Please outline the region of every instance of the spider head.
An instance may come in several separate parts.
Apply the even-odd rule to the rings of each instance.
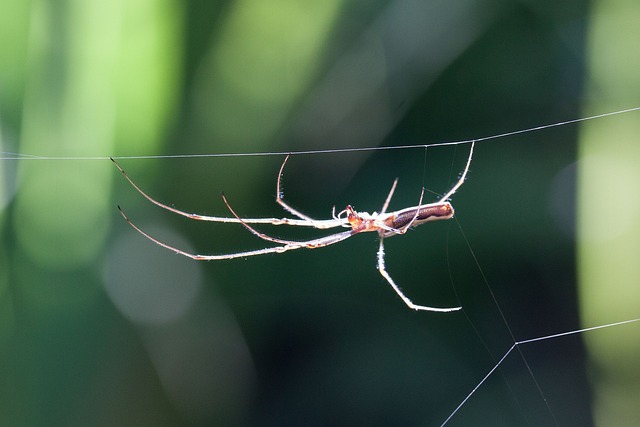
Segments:
[[[363,219],[352,207],[351,205],[348,205],[345,210],[347,214],[347,219],[352,228],[355,229],[359,228],[362,224],[364,220]]]

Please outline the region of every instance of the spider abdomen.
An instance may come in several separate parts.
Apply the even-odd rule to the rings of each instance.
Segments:
[[[443,202],[432,204],[424,205],[399,211],[392,217],[390,226],[395,229],[401,229],[409,224],[416,226],[426,222],[438,220],[446,220],[452,218],[454,214],[454,210],[452,206],[449,202]]]

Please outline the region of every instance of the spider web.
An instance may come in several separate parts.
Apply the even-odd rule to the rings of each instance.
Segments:
[[[247,52],[239,46],[209,53],[185,52],[191,63],[181,120],[169,147],[151,145],[165,129],[144,105],[109,104],[114,88],[81,86],[62,98],[74,78],[54,80],[63,74],[58,62],[41,69],[24,108],[24,128],[14,136],[3,133],[2,169],[7,182],[1,201],[7,213],[0,256],[2,398],[13,408],[40,408],[21,417],[11,408],[5,424],[65,424],[87,416],[120,425],[136,407],[136,421],[241,425],[623,425],[637,395],[637,294],[620,279],[636,265],[637,248],[628,242],[592,246],[610,253],[611,268],[604,273],[577,266],[576,227],[576,178],[578,168],[597,166],[573,144],[588,123],[610,124],[595,139],[623,155],[596,173],[599,221],[589,223],[594,243],[634,222],[634,197],[622,184],[637,182],[631,145],[613,145],[638,134],[636,108],[621,111],[622,100],[582,113],[582,27],[586,15],[573,1],[552,12],[527,1],[512,5],[380,1],[379,14],[363,15],[356,1],[349,5],[333,37],[342,41],[310,78],[304,102],[294,96],[295,78],[259,95],[275,97],[274,106],[295,105],[295,118],[276,108],[266,110],[227,89],[239,82],[295,74],[296,61],[279,61],[292,68],[247,77],[245,58],[265,58],[262,51]],[[434,198],[448,190],[463,166],[471,137],[478,142],[469,178],[452,200],[457,214],[452,222],[427,224],[385,242],[389,273],[415,302],[434,305],[461,304],[464,311],[453,316],[409,311],[375,272],[375,237],[361,235],[333,248],[225,263],[196,264],[152,245],[120,222],[114,205],[121,204],[145,230],[181,248],[217,253],[263,245],[239,228],[183,222],[147,204],[119,178],[107,158],[114,153],[142,187],[176,208],[212,214],[228,214],[217,196],[222,189],[242,216],[283,215],[273,203],[275,174],[284,154],[295,151],[284,177],[286,199],[303,212],[327,218],[333,205],[378,210],[394,178],[401,178],[391,209],[415,205],[423,185]],[[135,93],[167,69],[124,62],[116,92]],[[270,21],[261,16],[251,26],[215,24],[221,46],[250,39],[251,31]],[[631,100],[637,66],[612,66]],[[91,78],[110,82],[113,58],[101,57],[105,66],[84,69]],[[604,86],[601,78],[587,95],[600,100],[621,92]],[[302,230],[265,229],[286,238],[308,238]],[[611,56],[628,45],[615,40],[603,44]],[[130,74],[133,69],[149,69],[142,83]],[[108,143],[111,134],[124,134],[116,148]],[[280,25],[289,41],[297,29]],[[72,41],[90,39],[89,27]],[[118,51],[91,48],[91,56]],[[55,123],[72,124],[59,133]],[[591,280],[597,289],[578,287]]]
[[[593,120],[607,120],[606,116],[637,112],[640,107],[576,120],[535,127],[531,129],[475,139],[479,145],[472,163],[470,178],[452,199],[458,213],[451,223],[430,234],[430,239],[447,244],[425,251],[434,261],[413,276],[407,272],[416,270],[411,248],[423,246],[424,233],[432,224],[424,225],[407,235],[413,242],[403,244],[404,236],[391,239],[389,252],[394,252],[389,260],[391,273],[412,297],[416,289],[410,282],[420,282],[422,274],[431,279],[426,282],[450,283],[463,312],[456,320],[447,315],[437,319],[428,314],[419,323],[437,323],[452,334],[458,330],[464,338],[444,337],[435,338],[444,353],[465,353],[467,347],[474,348],[472,356],[461,363],[480,366],[472,368],[461,378],[454,379],[458,367],[441,368],[447,375],[434,384],[433,390],[447,388],[447,398],[437,416],[427,417],[429,424],[464,425],[481,417],[490,424],[569,425],[576,413],[563,410],[572,402],[564,397],[576,392],[570,387],[557,386],[558,381],[582,383],[589,378],[579,372],[591,366],[582,336],[604,335],[609,351],[623,351],[626,343],[617,341],[609,330],[637,331],[638,318],[616,318],[616,307],[609,307],[609,321],[579,328],[574,294],[564,289],[550,299],[536,299],[532,294],[550,286],[567,286],[567,278],[557,282],[543,275],[534,278],[530,283],[525,280],[511,282],[503,275],[494,273],[504,262],[489,262],[493,244],[479,243],[493,234],[490,229],[485,233],[479,231],[492,225],[482,222],[494,215],[516,215],[518,210],[510,209],[510,204],[522,202],[515,198],[498,209],[491,209],[496,202],[482,195],[486,155],[490,148],[485,142],[504,139],[510,144],[514,137]],[[447,190],[448,183],[454,182],[466,159],[468,140],[454,143],[416,147],[400,146],[352,150],[376,152],[378,157],[396,156],[396,162],[408,164],[400,182],[413,182],[411,191],[399,191],[391,205],[402,207],[416,203],[417,183],[424,185],[437,197]],[[298,153],[297,159],[352,155],[351,150],[342,149]],[[403,312],[400,317],[420,317],[404,307],[392,293],[376,291],[377,297],[387,299]],[[8,155],[4,159],[39,160],[56,160],[48,157]],[[422,295],[418,298],[442,298],[447,286],[437,286],[443,289],[433,295]],[[256,155],[280,158],[283,153],[258,153]],[[514,239],[527,238],[527,233],[515,233]],[[292,183],[292,198],[297,199],[298,190]],[[256,157],[252,155],[225,155],[221,157]],[[403,345],[410,349],[411,338],[405,338]],[[156,156],[158,160],[167,158],[175,160],[177,156]],[[526,311],[525,316],[518,316],[517,307]],[[449,266],[434,272],[433,265]],[[370,167],[378,170],[375,157]],[[550,282],[541,289],[540,280]],[[422,158],[412,152],[424,151]],[[295,167],[287,175],[299,173]],[[257,269],[266,268],[260,260]],[[448,274],[447,280],[442,280],[442,273]],[[556,307],[544,307],[549,301]],[[365,254],[364,245],[357,253]],[[371,205],[367,199],[358,202]],[[380,182],[390,181],[386,175]],[[303,256],[315,257],[315,252]],[[582,399],[590,400],[586,392]],[[198,157],[186,155],[187,160]],[[499,245],[509,244],[501,239]],[[353,310],[343,306],[341,311]],[[507,150],[501,146],[496,152]],[[354,176],[355,184],[361,178]],[[401,258],[397,252],[406,252]],[[511,277],[523,277],[512,273]],[[517,297],[522,292],[527,296]],[[541,308],[548,311],[538,313]]]

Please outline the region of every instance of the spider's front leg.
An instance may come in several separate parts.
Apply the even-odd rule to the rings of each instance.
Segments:
[[[341,219],[334,214],[332,220],[317,220],[295,209],[284,200],[284,194],[282,188],[282,178],[285,166],[291,155],[289,153],[285,158],[280,168],[276,182],[276,203],[280,205],[284,210],[306,222],[305,226],[310,226],[319,229],[327,229],[346,225],[346,221]]]

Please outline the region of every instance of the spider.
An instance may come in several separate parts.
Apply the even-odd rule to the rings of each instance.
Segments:
[[[430,221],[451,219],[454,214],[454,209],[448,200],[463,184],[469,169],[473,153],[474,143],[472,143],[466,165],[459,179],[447,193],[436,202],[423,204],[424,189],[423,187],[418,205],[391,212],[386,212],[398,182],[396,178],[379,213],[356,212],[350,205],[336,215],[334,206],[331,219],[318,220],[305,215],[285,202],[281,186],[283,172],[290,155],[286,156],[280,168],[276,183],[276,202],[286,211],[298,218],[242,218],[236,213],[222,192],[222,198],[233,217],[222,217],[208,216],[185,212],[161,203],[145,193],[127,174],[112,157],[112,161],[131,185],[143,196],[152,203],[166,210],[194,220],[227,223],[239,223],[252,233],[262,239],[277,244],[277,246],[235,253],[212,255],[198,255],[178,249],[151,236],[134,224],[118,205],[119,211],[128,224],[141,234],[153,242],[178,254],[200,261],[233,259],[272,253],[279,253],[303,248],[314,249],[335,244],[357,234],[367,232],[377,232],[379,236],[379,248],[377,254],[377,269],[407,306],[411,309],[436,312],[453,312],[462,307],[434,307],[415,304],[405,295],[386,270],[384,255],[384,238],[404,234],[411,228]],[[344,227],[348,230],[322,237],[304,241],[285,240],[269,236],[255,229],[252,224],[264,224],[298,226],[325,229]]]

